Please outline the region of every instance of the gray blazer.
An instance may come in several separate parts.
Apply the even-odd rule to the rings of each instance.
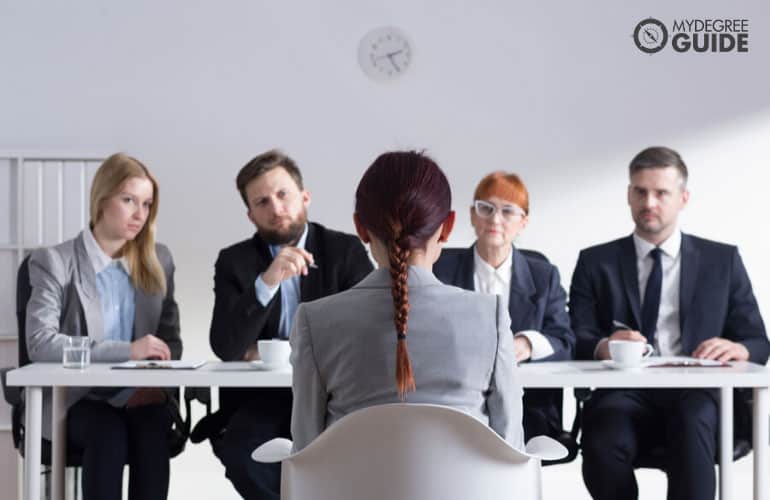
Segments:
[[[29,273],[32,290],[26,311],[26,340],[30,360],[38,362],[61,362],[65,336],[89,336],[91,340],[91,361],[96,362],[123,362],[130,358],[130,344],[122,341],[104,340],[102,309],[97,289],[95,272],[87,254],[82,233],[73,239],[52,247],[35,250],[29,259]],[[178,308],[174,298],[174,265],[170,252],[164,245],[157,244],[156,251],[166,276],[167,290],[165,297],[159,294],[149,295],[137,288],[135,292],[135,314],[133,338],[137,339],[151,333],[164,340],[169,346],[173,359],[180,359],[182,352]],[[50,390],[45,390],[43,401],[43,435],[50,439],[51,397]],[[70,388],[67,392],[67,407],[72,406],[90,390],[86,388]]]
[[[479,294],[443,284],[429,271],[412,265],[409,269],[409,314],[407,332],[407,343],[417,391],[406,394],[406,402],[442,404],[462,410],[486,423],[513,446],[523,450],[522,411],[522,390],[517,381],[517,371],[508,310],[498,297]],[[399,402],[395,378],[396,337],[389,270],[377,269],[348,291],[300,305],[297,311],[291,336],[294,396],[291,429],[295,451],[304,448],[327,427],[348,413],[368,406]]]

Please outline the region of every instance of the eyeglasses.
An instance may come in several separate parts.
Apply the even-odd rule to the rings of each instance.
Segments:
[[[506,221],[511,221],[518,217],[522,217],[526,215],[525,211],[520,207],[516,205],[508,204],[498,207],[494,204],[483,200],[475,200],[473,206],[476,214],[482,218],[491,218],[499,211],[502,217]]]

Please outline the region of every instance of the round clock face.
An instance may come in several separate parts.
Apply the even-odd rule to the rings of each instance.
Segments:
[[[359,45],[358,55],[359,63],[366,75],[375,80],[381,81],[394,79],[404,74],[412,63],[412,50],[411,43],[403,32],[394,27],[381,27],[371,31],[364,36]]]
[[[638,23],[634,31],[633,37],[636,45],[641,51],[650,54],[656,53],[663,49],[668,39],[668,33],[664,24],[659,20],[652,18],[647,18]]]

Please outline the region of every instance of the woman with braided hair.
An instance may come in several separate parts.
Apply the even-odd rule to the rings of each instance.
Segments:
[[[378,268],[348,291],[299,305],[291,334],[294,399],[291,428],[295,450],[301,450],[330,425],[348,413],[368,406],[398,402],[441,404],[459,409],[485,422],[513,446],[523,448],[522,413],[522,391],[516,380],[516,361],[507,306],[496,296],[478,294],[442,284],[431,271],[454,224],[455,214],[451,209],[451,194],[448,181],[438,165],[425,154],[414,152],[391,152],[380,155],[366,171],[356,191],[354,221],[359,237],[368,244]]]

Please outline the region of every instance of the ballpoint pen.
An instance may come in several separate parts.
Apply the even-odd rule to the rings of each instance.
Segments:
[[[617,329],[630,330],[634,330],[634,329],[624,323],[617,320],[613,320],[612,323],[613,327]]]

